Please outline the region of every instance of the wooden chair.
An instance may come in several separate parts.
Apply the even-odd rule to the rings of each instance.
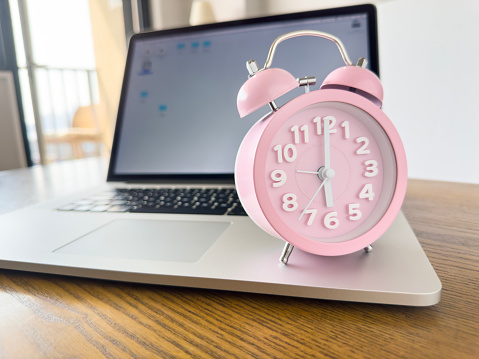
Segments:
[[[85,153],[83,147],[83,143],[90,142],[94,143],[96,148],[95,155],[99,156],[106,144],[104,131],[101,130],[106,122],[106,112],[103,106],[97,105],[90,105],[88,106],[80,106],[76,111],[72,120],[72,126],[71,128],[53,133],[44,134],[44,141],[45,145],[50,144],[56,144],[67,143],[71,145],[74,158],[85,158]]]

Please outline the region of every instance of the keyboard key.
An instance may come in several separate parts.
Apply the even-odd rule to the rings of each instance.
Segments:
[[[131,207],[132,206],[128,206],[116,205],[117,206],[112,206],[107,209],[107,212],[126,212],[130,211]]]
[[[70,211],[79,206],[76,204],[69,204],[65,206],[58,209],[58,210],[63,211]]]
[[[108,210],[109,207],[110,209],[110,205],[97,205],[89,209],[90,212],[104,212]]]
[[[79,205],[77,206],[83,205],[87,205],[92,204],[93,200],[85,199],[77,201],[73,204]]]
[[[76,207],[71,210],[75,211],[79,211],[84,212],[88,211],[95,206],[93,205],[89,204],[91,205],[81,205]]]
[[[247,216],[247,214],[243,207],[240,205],[232,208],[228,213],[228,215],[246,216]]]

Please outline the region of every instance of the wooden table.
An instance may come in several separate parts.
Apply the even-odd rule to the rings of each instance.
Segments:
[[[388,358],[479,358],[479,307],[478,303],[479,275],[479,185],[410,180],[403,210],[443,284],[442,300],[435,306],[423,308],[339,302],[241,293],[112,282],[6,270],[0,270],[0,358],[40,358],[77,357],[81,358],[158,357],[274,358],[353,357]],[[105,163],[96,159],[0,173],[0,214],[55,195],[90,185],[104,177]],[[76,175],[86,167],[90,171],[89,180],[81,182]]]

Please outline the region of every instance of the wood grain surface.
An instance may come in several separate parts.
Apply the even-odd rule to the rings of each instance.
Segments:
[[[443,284],[442,300],[435,306],[423,308],[340,302],[219,291],[124,283],[4,270],[0,270],[0,358],[260,358],[465,358],[479,358],[479,312],[478,299],[479,277],[479,185],[410,180],[403,210]]]

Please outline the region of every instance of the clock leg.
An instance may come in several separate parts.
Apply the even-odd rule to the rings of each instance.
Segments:
[[[370,245],[368,245],[368,246],[364,248],[364,250],[366,253],[370,253],[373,249],[374,248]]]
[[[289,243],[286,243],[279,261],[286,265],[292,252],[294,248],[294,246]]]

